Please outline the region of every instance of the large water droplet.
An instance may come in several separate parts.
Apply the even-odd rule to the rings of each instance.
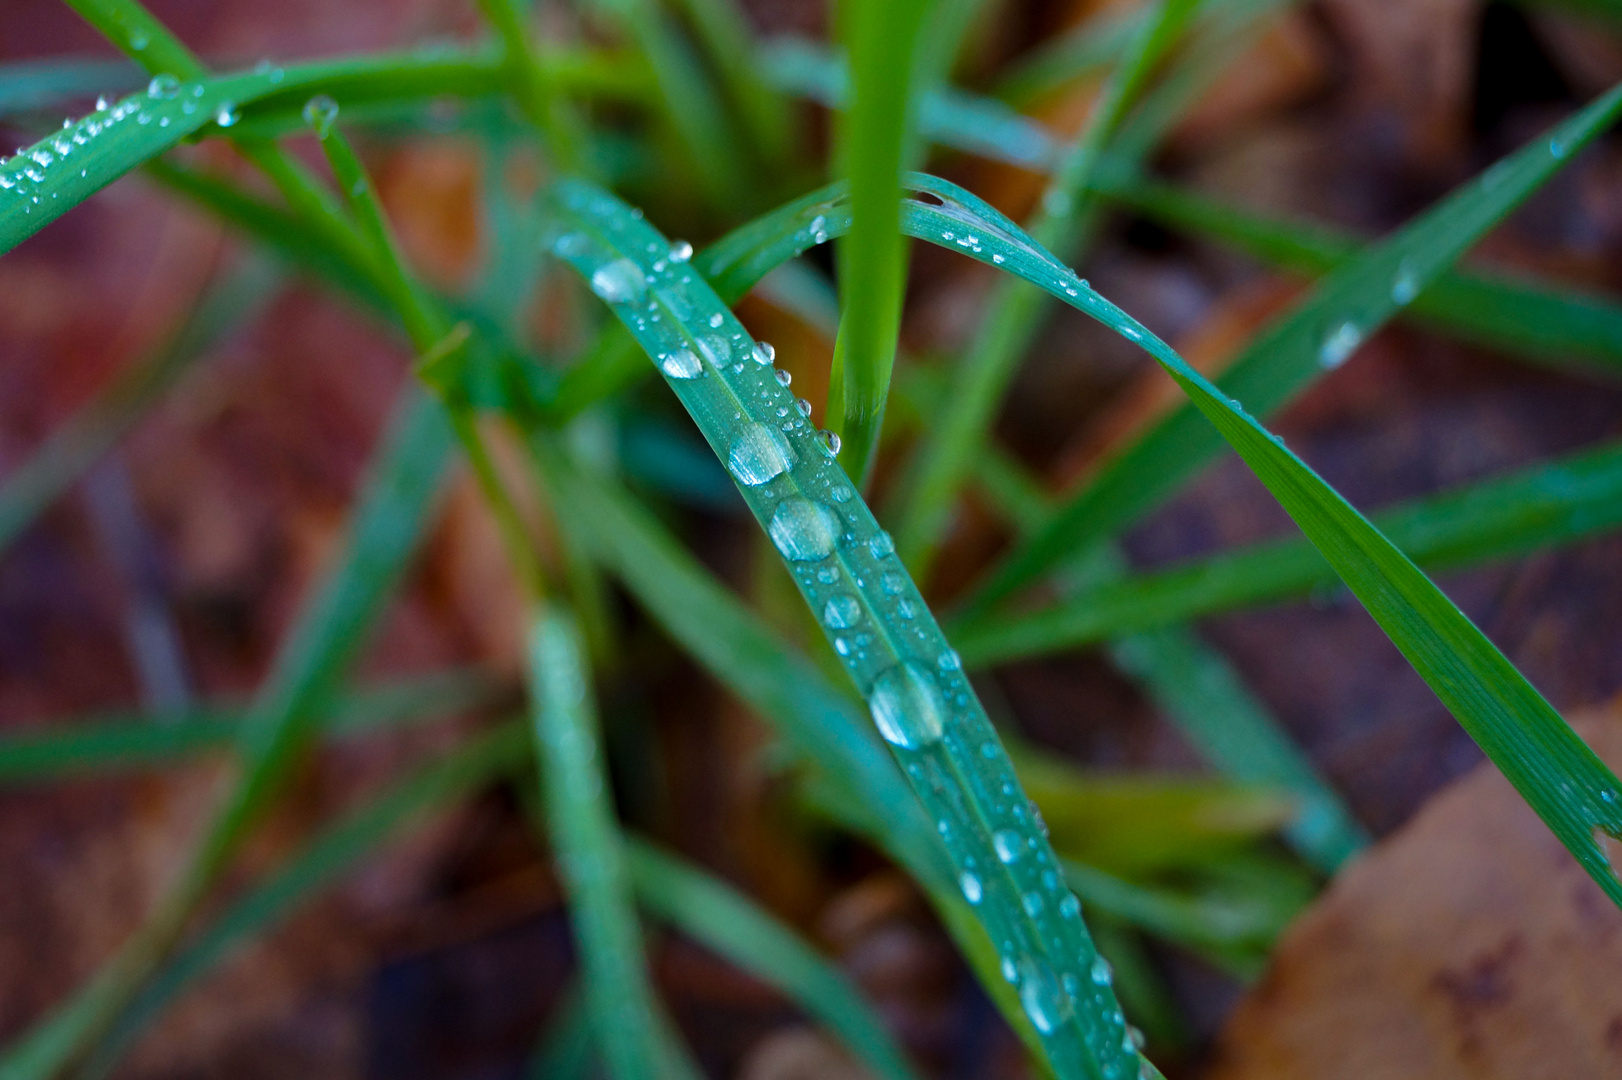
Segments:
[[[591,276],[591,287],[600,298],[611,304],[623,304],[640,300],[646,291],[646,279],[640,267],[628,258],[620,257],[599,267]]]
[[[892,571],[887,571],[880,578],[880,586],[883,592],[888,595],[898,595],[904,592],[908,580],[902,574]]]
[[[303,107],[302,114],[305,123],[312,128],[319,138],[326,138],[339,112],[338,103],[328,95],[322,94],[310,98]]]
[[[1340,324],[1325,340],[1319,352],[1319,363],[1326,369],[1338,368],[1350,357],[1362,341],[1362,331],[1353,323],[1349,321]]]
[[[224,102],[218,108],[215,115],[215,121],[217,125],[223,128],[234,126],[240,118],[240,114],[232,102]]]
[[[882,559],[894,553],[895,549],[894,541],[890,534],[881,530],[869,539],[868,544],[871,553],[875,559]]]
[[[815,561],[825,558],[834,551],[843,526],[838,516],[831,508],[804,498],[796,496],[784,500],[776,509],[769,526],[769,532],[776,546],[784,557],[792,561]]]
[[[1092,962],[1089,973],[1092,981],[1095,985],[1104,986],[1110,983],[1112,976],[1112,968],[1108,960],[1099,954]]]
[[[155,99],[171,99],[176,96],[180,88],[180,80],[172,74],[160,74],[153,77],[149,82],[147,92],[149,97]]]
[[[842,445],[842,439],[836,432],[829,430],[825,430],[819,433],[824,446],[830,455],[838,456]]]
[[[1024,1010],[1034,1026],[1044,1034],[1049,1034],[1067,1019],[1071,1011],[1070,1001],[1052,972],[1045,963],[1029,958],[1020,964],[1019,996]]]
[[[705,334],[698,338],[698,345],[700,350],[713,366],[719,368],[725,365],[731,358],[731,347],[726,338],[719,334]]]
[[[778,370],[775,374],[776,381],[785,388],[791,385],[792,381],[792,377],[791,373],[785,370]]]
[[[776,350],[769,342],[759,341],[754,344],[751,351],[752,358],[759,364],[764,366],[772,364],[775,360]]]
[[[974,873],[965,872],[960,875],[960,887],[965,898],[970,904],[978,904],[982,898],[983,893],[981,881]]]
[[[922,667],[910,661],[903,661],[881,673],[875,681],[869,699],[870,710],[882,735],[891,743],[909,749],[917,749],[939,740],[943,733],[946,706],[934,678]]]
[[[702,361],[689,349],[681,348],[670,352],[662,354],[659,359],[659,366],[669,377],[681,379],[691,379],[701,374],[703,370]]]
[[[684,263],[691,259],[694,250],[691,244],[684,240],[675,240],[669,250],[669,260],[674,263]]]
[[[999,860],[1006,864],[1010,864],[1018,859],[1023,849],[1022,839],[1019,833],[1010,829],[1004,829],[993,833],[993,845]]]
[[[861,620],[861,606],[854,596],[841,593],[831,598],[825,606],[823,616],[828,626],[835,629],[849,629]]]
[[[1417,274],[1405,260],[1399,265],[1397,273],[1393,281],[1390,294],[1393,303],[1404,307],[1414,300],[1419,292],[1419,280]]]
[[[751,487],[765,483],[792,468],[796,461],[796,455],[779,431],[758,423],[748,423],[735,438],[730,446],[728,461],[729,469],[740,482]],[[773,517],[773,536],[776,537],[777,518]],[[693,355],[686,350],[682,350],[688,357]]]

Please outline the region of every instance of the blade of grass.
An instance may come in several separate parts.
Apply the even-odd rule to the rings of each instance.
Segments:
[[[836,340],[827,409],[831,429],[845,445],[845,466],[859,486],[865,485],[877,447],[898,338],[906,271],[906,250],[900,229],[901,174],[914,152],[916,117],[912,115],[920,30],[933,5],[931,0],[889,0],[883,3],[846,3],[840,9],[851,60],[851,108],[840,118],[836,130],[836,165],[849,184],[852,227],[838,254],[842,322]]]
[[[679,7],[690,21],[731,102],[762,162],[775,170],[786,165],[793,151],[793,130],[787,104],[777,89],[764,79],[755,61],[756,43],[748,22],[736,0],[680,0]]]
[[[914,1080],[917,1076],[900,1047],[845,975],[784,925],[727,884],[646,841],[628,837],[626,851],[629,869],[640,902],[646,910],[727,958],[781,992],[830,1029],[877,1076],[895,1080]]]
[[[1010,615],[997,614],[954,628],[954,640],[969,665],[983,665],[1080,646],[1116,635],[1171,625],[1196,617],[1301,596],[1338,584],[1334,572],[1307,539],[1264,542],[1080,591],[1052,607]],[[1611,443],[1506,475],[1395,506],[1371,515],[1371,522],[1413,561],[1430,568],[1456,568],[1557,546],[1622,527],[1622,444]]]
[[[7,546],[131,429],[187,372],[234,328],[253,319],[280,290],[281,274],[266,261],[250,258],[223,279],[211,285],[174,333],[158,348],[115,377],[109,385],[52,433],[32,456],[8,476],[0,488],[0,550]]]
[[[595,1054],[590,1014],[583,994],[578,984],[573,984],[564,993],[535,1048],[524,1074],[527,1080],[585,1080],[590,1074]]]
[[[129,92],[141,79],[135,66],[123,62],[92,59],[51,59],[0,65],[0,117],[8,117],[37,110],[53,109],[66,99],[108,92]]]
[[[1074,898],[1058,885],[1050,847],[1027,806],[1007,756],[940,631],[883,534],[818,434],[797,412],[793,398],[773,375],[769,353],[757,347],[706,283],[668,260],[669,243],[621,202],[584,183],[563,180],[551,190],[559,232],[552,249],[586,278],[666,374],[670,385],[735,478],[823,626],[918,795],[938,825],[977,917],[1007,962],[1026,1012],[1041,1036],[1050,1066],[1063,1078],[1109,1069],[1137,1071],[1142,1060],[1121,1025],[1112,991],[1087,977],[1093,950]]]
[[[612,1077],[629,1080],[695,1075],[690,1065],[666,1055],[657,1027],[656,1006],[632,902],[624,844],[609,804],[605,762],[599,748],[596,712],[584,658],[572,617],[554,609],[536,614],[529,633],[528,669],[533,701],[533,728],[549,828],[582,962],[582,981],[598,1044]]]
[[[13,734],[0,740],[0,784],[36,783],[143,768],[174,766],[207,752],[231,747],[247,717],[247,703],[230,701],[197,705],[171,711],[122,713],[56,721],[42,731]],[[323,733],[333,736],[352,736],[373,730],[486,708],[510,696],[504,681],[475,670],[449,670],[391,684],[371,686],[336,699],[320,722]]]
[[[1316,378],[1344,362],[1365,339],[1410,302],[1442,271],[1558,170],[1571,155],[1608,127],[1622,108],[1622,87],[1618,87],[1458,190],[1389,239],[1370,248],[1319,283],[1309,294],[1252,340],[1219,381],[1224,392],[1261,416],[1276,410]],[[1224,445],[1222,438],[1203,421],[1196,406],[1186,404],[1105,464],[1038,532],[1018,544],[964,606],[976,613],[1036,578],[1063,556],[1120,531],[1166,500]]]
[[[1108,8],[1091,16],[1064,33],[1050,38],[1011,65],[998,79],[996,93],[997,98],[1016,106],[1027,105],[1041,97],[1115,63],[1126,51],[1142,25],[1154,13],[1143,6]]]
[[[529,120],[542,135],[550,156],[559,168],[572,171],[580,168],[579,142],[581,133],[578,120],[567,109],[560,97],[550,63],[531,43],[526,6],[516,0],[479,0],[479,9],[497,32],[503,44],[504,60],[510,82],[517,88],[517,97]]]

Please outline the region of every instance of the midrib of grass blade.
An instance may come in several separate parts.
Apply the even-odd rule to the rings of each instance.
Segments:
[[[507,772],[518,771],[528,759],[528,736],[522,724],[513,722],[471,740],[378,795],[327,828],[201,930],[170,959],[119,1018],[82,1073],[94,1077],[109,1073],[120,1057],[185,990],[247,942],[267,932],[309,900],[357,867],[362,861],[421,817]]]
[[[783,993],[834,1033],[876,1076],[894,1080],[914,1080],[917,1076],[901,1049],[848,978],[793,931],[724,882],[647,842],[628,836],[626,850],[630,872],[641,906]]]
[[[581,957],[583,986],[602,1054],[615,1080],[651,1080],[695,1074],[684,1062],[667,1058],[657,1028],[656,1005],[633,906],[623,840],[609,803],[605,760],[600,749],[595,705],[576,626],[568,613],[550,607],[535,613],[528,635],[528,671],[533,702],[533,731],[539,762],[547,822],[559,872],[569,898],[569,913]]]
[[[281,273],[264,260],[251,257],[209,288],[166,342],[117,376],[48,437],[36,452],[6,478],[0,489],[0,550],[8,545],[146,414],[175,384],[233,328],[252,319],[280,291]]]
[[[1309,540],[1291,539],[1259,543],[1082,590],[1051,606],[1014,615],[995,614],[953,628],[953,637],[968,664],[983,665],[1081,646],[1114,636],[1173,624],[1206,615],[1303,596],[1339,581]],[[1622,527],[1622,445],[1611,443],[1516,472],[1401,504],[1370,515],[1375,526],[1413,561],[1428,568],[1457,568],[1564,544]]]
[[[946,205],[913,207],[920,229],[929,221],[937,244],[943,231],[958,230],[971,215],[981,223],[981,245],[965,250],[974,257],[1025,277],[1147,350],[1178,383],[1280,503],[1449,710],[1607,894],[1622,906],[1622,882],[1612,873],[1593,830],[1622,834],[1621,784],[1517,670],[1397,548],[1244,410],[1127,314],[1090,289],[1079,288],[1071,271],[1018,232],[1017,227],[967,193],[934,179],[932,190]],[[1559,131],[1562,135],[1585,130],[1590,134],[1605,110],[1622,105],[1622,91],[1614,91]],[[1498,182],[1513,183],[1513,172]]]
[[[790,570],[930,815],[935,819],[978,919],[1006,961],[1026,1011],[1041,1036],[1050,1066],[1062,1077],[1137,1071],[1141,1059],[1125,1031],[1110,987],[1091,978],[1094,953],[1075,900],[1059,883],[1053,854],[1020,790],[1011,765],[952,652],[883,533],[816,431],[800,415],[769,361],[704,281],[669,257],[670,243],[613,197],[580,182],[561,181],[551,191],[559,232],[552,249],[587,278],[666,374],[670,385],[739,483],[740,490]]]
[[[1622,105],[1621,85],[1462,188],[1387,241],[1374,246],[1321,281],[1308,295],[1253,339],[1218,383],[1248,411],[1263,415],[1275,411],[1321,375],[1343,363],[1365,339],[1420,294],[1427,285],[1613,121]],[[965,606],[976,613],[1038,577],[1065,555],[1122,530],[1170,497],[1225,444],[1193,405],[1185,405],[1111,459],[1035,535],[1020,543],[998,566]]]
[[[906,272],[906,250],[900,230],[901,176],[914,146],[912,101],[921,28],[934,0],[888,0],[840,6],[852,75],[851,108],[840,117],[836,127],[836,167],[849,184],[852,228],[838,249],[841,325],[836,339],[827,406],[829,426],[844,443],[845,467],[860,487],[865,484],[876,451],[898,338]]]
[[[950,510],[966,480],[1017,363],[1040,328],[1047,305],[1043,292],[1012,276],[998,282],[974,336],[957,367],[941,413],[925,431],[916,456],[916,469],[899,517],[897,544],[902,557],[917,576],[926,579]],[[1195,0],[1157,0],[1105,85],[1081,133],[1064,151],[1043,196],[1030,232],[1037,241],[1066,260],[1073,260],[1093,217],[1086,204],[1090,178],[1100,154],[1155,65],[1176,40],[1195,5]]]
[[[205,752],[230,748],[247,716],[247,702],[223,700],[171,711],[123,712],[57,720],[43,730],[0,737],[0,784],[39,783],[133,769],[176,766]],[[478,671],[449,670],[390,684],[368,686],[336,699],[318,722],[324,735],[341,737],[486,707],[504,700],[511,690],[504,681]]]

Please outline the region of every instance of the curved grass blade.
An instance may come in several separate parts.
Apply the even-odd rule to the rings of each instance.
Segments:
[[[641,906],[788,996],[837,1035],[858,1059],[866,1063],[876,1076],[894,1080],[916,1080],[917,1074],[907,1061],[905,1054],[847,978],[793,931],[722,881],[645,841],[627,837],[626,856]]]
[[[1120,634],[1173,625],[1196,617],[1298,597],[1338,585],[1338,578],[1309,541],[1294,539],[1258,543],[1180,565],[1087,588],[1052,606],[1015,615],[994,614],[953,627],[953,636],[968,665],[984,665],[1082,646]],[[1611,443],[1517,472],[1402,504],[1369,516],[1376,527],[1412,560],[1427,568],[1458,568],[1569,543],[1622,528],[1622,445]]]
[[[220,702],[161,712],[123,713],[57,721],[43,731],[10,735],[0,740],[0,784],[36,783],[143,768],[176,766],[207,752],[230,748],[246,718],[247,706],[241,702]],[[452,670],[385,685],[370,686],[335,700],[320,723],[324,734],[340,737],[484,708],[508,699],[511,690],[504,681],[475,670]]]
[[[1529,683],[1409,559],[1234,400],[1213,385],[1126,313],[1078,281],[1069,269],[1043,252],[996,211],[943,181],[922,178],[944,205],[911,209],[921,227],[932,220],[935,243],[947,244],[940,234],[977,221],[976,245],[960,248],[976,258],[1022,276],[1145,349],[1170,374],[1270,491],[1447,707],[1612,900],[1622,906],[1622,881],[1613,875],[1593,830],[1622,835],[1621,784]],[[1620,87],[1561,130],[1598,125],[1596,116],[1622,106]]]
[[[211,286],[170,339],[124,372],[48,437],[35,454],[8,476],[0,490],[0,550],[7,546],[145,415],[146,411],[233,328],[251,319],[278,293],[282,277],[276,268],[263,261],[251,259]]]
[[[691,1074],[691,1069],[666,1055],[657,1028],[657,1008],[632,904],[623,840],[608,802],[606,764],[600,752],[595,705],[574,619],[554,609],[537,613],[529,631],[528,673],[532,688],[534,739],[538,756],[549,831],[569,901],[569,913],[581,954],[583,987],[601,1051],[615,1080],[654,1080]]]
[[[669,264],[670,243],[616,199],[583,183],[562,180],[551,191],[559,231],[552,249],[586,278],[665,373],[673,390],[739,483],[741,491],[782,556],[927,809],[936,820],[974,912],[1002,956],[1054,1070],[1062,1077],[1138,1071],[1142,1059],[1124,1029],[1111,989],[1089,977],[1094,951],[1074,900],[1058,881],[1052,852],[1020,790],[1012,767],[953,654],[882,532],[821,439],[773,374],[770,352],[754,343],[708,285],[683,266]]]
[[[111,1070],[125,1051],[189,987],[249,941],[267,932],[306,902],[355,868],[360,862],[425,815],[501,775],[522,768],[528,756],[528,738],[522,724],[514,722],[472,740],[387,790],[328,828],[226,910],[220,917],[177,952],[120,1017],[83,1072],[97,1077]]]
[[[1545,136],[1498,163],[1386,241],[1372,247],[1328,277],[1304,299],[1255,338],[1229,368],[1218,385],[1252,412],[1266,416],[1320,376],[1345,362],[1360,343],[1414,299],[1438,275],[1568,161],[1572,154],[1608,127],[1622,109],[1622,86],[1615,87]],[[1196,406],[1188,404],[1166,418],[1107,464],[1053,516],[1048,525],[1017,546],[973,596],[966,609],[976,613],[1033,580],[1066,555],[1127,527],[1169,497],[1225,444],[1202,419]]]

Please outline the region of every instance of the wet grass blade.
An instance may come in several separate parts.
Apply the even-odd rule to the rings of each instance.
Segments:
[[[1622,834],[1621,784],[1532,686],[1404,554],[1236,402],[1213,385],[1131,317],[1078,281],[1069,269],[1043,252],[1001,215],[970,194],[936,179],[916,177],[943,205],[918,204],[909,209],[914,235],[927,234],[944,247],[943,233],[974,223],[977,244],[959,250],[1030,280],[1149,352],[1266,486],[1446,706],[1597,883],[1622,906],[1622,881],[1613,875],[1593,830]],[[1622,106],[1621,88],[1560,129],[1562,135],[1592,134],[1608,112]],[[1512,168],[1487,183],[1510,185],[1523,178]],[[1538,162],[1521,162],[1531,172],[1542,168]]]
[[[638,339],[739,484],[741,492],[787,565],[930,815],[936,820],[973,911],[1011,970],[1026,1014],[1040,1033],[1049,1064],[1061,1077],[1084,1076],[1105,1068],[1136,1072],[1141,1059],[1122,1026],[1110,987],[1091,981],[1092,946],[1074,899],[1057,881],[1053,852],[1028,808],[1006,754],[947,643],[883,533],[816,431],[774,374],[770,351],[753,341],[707,284],[671,256],[670,244],[622,203],[590,185],[564,180],[550,192],[559,232],[552,249],[586,278]]]
[[[1218,383],[1248,411],[1264,416],[1281,406],[1324,373],[1344,363],[1365,339],[1419,295],[1431,281],[1556,172],[1579,149],[1608,127],[1622,108],[1620,86],[1460,189],[1388,240],[1370,248],[1319,283],[1310,294],[1253,339]],[[978,611],[1034,580],[1066,555],[1122,530],[1170,497],[1224,446],[1224,442],[1191,403],[1170,415],[1103,466],[1036,534],[1019,544],[976,593],[967,610]]]
[[[228,749],[236,739],[249,709],[245,702],[206,703],[172,711],[105,714],[56,721],[42,731],[12,734],[0,740],[0,784],[52,782],[69,777],[100,775],[134,769],[177,766],[210,751]],[[511,689],[504,681],[476,670],[450,670],[392,684],[367,687],[338,698],[319,723],[323,734],[340,737],[489,707],[509,698]]]
[[[830,429],[845,443],[845,467],[859,485],[865,484],[878,443],[897,344],[906,274],[906,251],[899,224],[902,173],[914,151],[912,100],[922,25],[932,5],[931,0],[888,0],[884,3],[863,3],[841,9],[851,62],[851,108],[842,115],[836,128],[836,166],[849,183],[852,229],[838,251],[841,310],[827,405]]]
[[[917,1075],[900,1047],[846,976],[789,928],[722,881],[645,841],[629,838],[627,848],[628,863],[641,905],[655,916],[722,955],[796,1002],[806,1013],[820,1021],[878,1076],[892,1080],[916,1080]]]
[[[127,433],[163,395],[233,328],[253,318],[280,290],[281,273],[264,261],[251,258],[223,280],[211,285],[181,326],[162,346],[113,379],[112,383],[50,435],[36,453],[9,475],[0,489],[0,550],[5,547]]]
[[[583,989],[602,1054],[615,1080],[652,1080],[683,1075],[690,1071],[666,1056],[657,1028],[656,1005],[633,906],[623,841],[611,808],[605,759],[602,755],[590,678],[572,617],[555,609],[537,613],[529,632],[528,669],[533,701],[533,734],[539,761],[548,827],[581,957]]]
[[[966,664],[982,665],[1078,647],[1114,636],[1176,624],[1193,618],[1293,598],[1338,584],[1336,574],[1307,539],[1292,539],[1254,544],[1191,562],[1084,589],[1053,606],[1014,615],[996,614],[952,628]],[[1562,545],[1622,528],[1622,445],[1611,443],[1510,474],[1402,504],[1371,515],[1370,520],[1406,556],[1426,568],[1455,568]]]

